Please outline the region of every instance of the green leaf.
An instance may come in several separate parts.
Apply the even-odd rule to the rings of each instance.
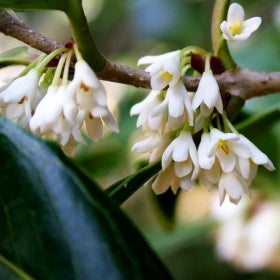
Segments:
[[[4,119],[0,119],[0,222],[1,226],[0,237],[0,279],[65,279],[69,280],[76,279],[140,279],[148,279],[153,276],[162,279],[172,279],[167,271],[142,237],[118,207],[106,197],[99,187],[74,166],[70,161],[56,146],[35,138]]]
[[[41,9],[56,10],[60,10],[64,11],[69,4],[70,4],[71,0],[58,1],[56,0],[5,0],[0,0],[0,7],[3,8],[8,8],[18,10],[34,10]]]
[[[260,133],[260,131],[262,131],[266,130],[271,126],[277,122],[279,121],[280,115],[280,106],[279,104],[275,106],[273,106],[263,111],[262,112],[253,114],[252,116],[235,125],[237,130],[241,133],[245,134],[249,136]]]
[[[28,53],[28,48],[25,46],[21,47],[19,47],[12,49],[11,49],[0,54],[0,68],[11,65],[27,65],[33,61],[34,59],[31,54]]]
[[[156,195],[154,192],[150,187],[150,193],[152,200],[154,203],[155,212],[156,212],[158,219],[162,226],[164,228],[169,231],[174,228],[175,224],[175,212],[180,191],[180,189],[175,195],[173,192],[170,187],[166,192],[162,193],[164,194]]]
[[[106,192],[108,196],[112,199],[118,204],[120,205],[149,180],[157,173],[161,170],[161,164],[162,163],[159,162],[152,164],[145,167],[140,170],[134,174],[131,175],[119,181],[106,189]]]

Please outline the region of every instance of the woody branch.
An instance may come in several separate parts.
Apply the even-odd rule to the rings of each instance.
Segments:
[[[244,100],[256,97],[280,92],[280,72],[258,72],[240,68],[234,68],[236,69],[229,70],[215,76],[222,92],[239,97]],[[33,30],[18,19],[15,18],[5,11],[0,10],[0,31],[4,34],[15,38],[27,44],[28,45],[45,53],[50,53],[54,50],[62,46],[56,42]],[[98,77],[103,80],[115,82],[148,89],[150,88],[150,75],[145,71],[122,65],[106,59],[105,67],[97,73]],[[186,76],[184,82],[188,91],[196,91],[201,77],[192,77]]]

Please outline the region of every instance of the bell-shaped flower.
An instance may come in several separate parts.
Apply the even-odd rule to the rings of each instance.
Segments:
[[[231,171],[233,172],[226,173],[222,173],[219,182],[219,192],[220,204],[222,204],[227,193],[231,202],[237,204],[240,200],[242,197],[243,193],[248,194],[246,195],[250,196],[250,191],[249,186],[240,173],[236,171]]]
[[[223,112],[223,105],[222,101],[218,84],[211,70],[212,69],[207,69],[202,75],[198,88],[196,92],[192,101],[192,105],[194,110],[195,110],[199,107],[200,107],[200,111],[203,117],[208,117],[213,111],[215,107],[219,113],[222,114]]]
[[[239,157],[249,159],[251,155],[250,151],[248,148],[247,144],[240,140],[239,134],[233,133],[225,133],[214,128],[215,129],[211,129],[209,136],[205,135],[202,139],[198,149],[199,161],[200,167],[206,169],[211,169],[216,159],[219,161],[221,168],[224,172],[231,172],[236,166]]]
[[[269,170],[274,170],[274,166],[267,156],[262,152],[244,136],[236,133],[225,133],[214,128],[208,133],[203,134],[198,149],[198,160],[200,168],[199,179],[200,183],[209,189],[217,183],[219,187],[220,197],[221,204],[222,203],[227,192],[232,202],[237,203],[241,198],[243,191],[249,195],[249,187],[256,175],[258,165],[263,165]]]
[[[104,86],[102,84],[98,79],[93,71],[84,59],[79,59],[75,65],[75,71],[73,80],[68,84],[68,90],[73,96],[81,115],[83,115],[85,119],[86,128],[89,135],[93,140],[98,140],[102,136],[103,132],[103,122],[113,131],[117,132],[119,131],[117,123],[115,119],[111,113],[107,105],[107,98]]]
[[[181,131],[179,135],[171,142],[164,152],[162,156],[162,169],[164,170],[172,163],[170,162],[175,162],[175,174],[179,177],[183,177],[190,174],[192,179],[196,178],[198,174],[199,167],[198,163],[197,152],[191,133],[186,131]]]
[[[131,109],[130,114],[133,115],[139,115],[137,121],[136,126],[138,127],[142,126],[142,129],[145,131],[150,129],[152,130],[156,130],[161,131],[165,124],[165,115],[167,114],[158,114],[155,118],[151,112],[155,109],[154,108],[161,104],[164,97],[165,93],[161,91],[152,90],[147,96],[147,97],[140,102],[134,105]]]
[[[176,175],[174,171],[174,165],[172,162],[165,170],[161,170],[156,177],[153,183],[152,184],[152,188],[157,195],[161,194],[165,192],[166,192],[170,187],[174,194],[177,193],[177,192],[180,187],[180,178],[177,176]]]
[[[37,105],[41,98],[41,94],[38,87],[38,83],[40,78],[40,74],[35,69],[31,69],[26,75],[18,77],[14,80],[0,92],[0,106],[2,107],[2,111],[6,116],[6,117],[23,126],[27,127],[31,117]]]
[[[180,78],[181,73],[180,60],[180,50],[177,51],[169,52],[165,54],[156,56],[147,56],[143,57],[138,61],[138,65],[143,65],[150,64],[145,70],[150,73],[151,77],[151,85],[152,89],[157,90],[162,90],[168,86],[172,86],[176,85]]]
[[[156,133],[152,133],[145,139],[135,143],[132,147],[131,150],[138,153],[145,153],[149,152],[150,155],[149,160],[151,162],[157,161],[157,160],[161,159],[162,155],[166,148],[169,144],[171,140],[170,136],[167,134]]]
[[[186,120],[188,120],[189,125],[193,125],[193,110],[191,104],[190,95],[188,91],[186,89],[182,81],[183,80],[179,80],[177,84],[168,88],[166,96],[166,99],[168,103],[168,112],[171,117],[177,118],[185,114]]]
[[[184,86],[183,82],[180,80],[175,86],[171,86],[166,90],[158,91],[152,90],[148,96],[141,102],[133,106],[131,110],[131,114],[139,114],[137,122],[137,126],[142,126],[143,131],[152,130],[163,132],[171,131],[176,129],[183,125],[188,120],[189,125],[193,125],[193,111],[190,99],[190,95]]]
[[[59,141],[62,146],[65,146],[74,139],[78,143],[84,143],[84,140],[80,132],[80,128],[82,123],[80,119],[79,121],[77,107],[72,95],[71,95],[66,86],[61,86],[59,87],[51,85],[48,89],[47,93],[38,105],[33,116],[30,121],[30,128],[33,132],[38,134],[46,138]]]
[[[176,173],[176,162],[172,162],[165,170],[161,170],[156,177],[153,183],[152,182],[152,187],[155,193],[157,194],[161,194],[165,192],[170,188],[175,195],[180,187],[182,190],[188,191],[195,185],[195,181],[191,178],[190,174],[179,177]]]
[[[218,183],[221,176],[221,169],[218,161],[214,161],[213,165],[212,165],[211,169],[206,169],[200,168],[199,173],[198,180],[200,184],[208,190],[212,189],[213,187],[217,186]],[[200,155],[199,156],[200,158]]]
[[[258,165],[263,165],[267,170],[271,171],[275,170],[275,168],[273,164],[267,156],[261,151],[250,141],[244,136],[239,134],[240,138],[240,139],[243,143],[247,144],[248,149],[250,150],[250,154],[251,154],[249,158],[245,158],[239,157],[239,164],[238,168],[244,179],[247,180],[248,184],[251,184],[256,175],[258,167]]]
[[[239,41],[247,39],[252,33],[258,29],[261,23],[262,19],[259,17],[255,17],[245,20],[245,14],[244,10],[242,6],[236,3],[232,3],[229,7],[228,13],[227,16],[227,20],[222,22],[220,26],[221,30],[223,33],[223,37],[227,40],[231,42]]]

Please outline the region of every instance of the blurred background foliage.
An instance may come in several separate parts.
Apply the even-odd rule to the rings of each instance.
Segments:
[[[224,260],[216,254],[215,243],[219,229],[219,223],[212,212],[213,203],[218,204],[216,191],[207,192],[199,186],[188,193],[181,192],[176,198],[176,204],[172,194],[168,193],[159,197],[154,196],[149,186],[145,186],[123,204],[123,208],[150,242],[172,273],[175,279],[280,279],[280,262],[273,253],[270,261],[257,268],[249,268],[239,263]],[[182,48],[188,45],[197,45],[211,51],[210,21],[214,0],[124,0],[120,1],[110,0],[83,0],[84,7],[93,35],[100,50],[110,59],[135,67],[139,57],[149,54],[159,54],[164,52]],[[118,118],[120,129],[120,134],[108,134],[102,141],[85,146],[81,146],[74,160],[82,170],[106,187],[136,170],[144,158],[130,152],[130,148],[134,140],[142,137],[135,127],[136,117],[130,117],[130,107],[145,97],[148,91],[114,83],[106,83],[110,104]],[[244,6],[247,18],[257,15],[263,18],[261,28],[247,41],[230,45],[233,57],[241,67],[262,71],[280,71],[280,4],[278,0],[259,0],[249,1],[237,1]],[[250,215],[246,215],[246,222],[255,215],[253,210],[261,203],[273,200],[280,203],[280,121],[267,123],[249,136],[252,141],[271,158],[278,170],[269,174],[260,167],[260,172],[252,186],[253,191],[250,206]],[[61,12],[32,12],[18,14],[25,22],[40,32],[61,43],[66,42],[71,35],[66,18]],[[280,106],[280,94],[275,94],[270,96],[256,98],[248,101],[236,121],[238,121],[274,106]],[[280,226],[277,232],[270,233],[280,235]],[[2,48],[6,46],[1,36]],[[226,204],[219,211],[225,211]],[[280,253],[280,240],[277,248]]]

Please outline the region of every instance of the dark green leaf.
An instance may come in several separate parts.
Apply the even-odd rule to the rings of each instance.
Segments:
[[[56,10],[60,10],[64,11],[65,8],[69,5],[71,1],[69,0],[60,1],[54,0],[4,0],[0,0],[0,7],[3,8],[7,8],[19,10],[28,10],[43,9]]]
[[[0,119],[0,222],[1,226],[0,237],[0,279],[28,279],[32,278],[46,280],[65,279],[69,280],[74,279],[148,279],[153,276],[162,279],[170,279],[169,274],[141,236],[118,207],[107,198],[97,185],[84,175],[55,146],[37,139],[7,121]]]
[[[279,121],[280,115],[280,106],[279,104],[276,106],[274,106],[259,113],[256,113],[250,117],[247,118],[241,122],[235,125],[237,130],[241,133],[243,133],[249,136],[255,135],[260,133],[260,131],[262,131],[266,130],[271,126],[277,122]]]
[[[151,190],[150,195],[151,193],[152,200],[153,200],[157,215],[163,227],[169,230],[173,228],[175,224],[175,212],[179,195],[180,191],[180,189],[175,195],[173,192],[170,187],[167,191],[159,195],[157,195]]]
[[[127,177],[119,181],[108,188],[106,190],[107,195],[112,199],[118,204],[122,203],[141,187],[158,172],[159,172],[161,168],[161,164],[162,163],[158,162],[147,166],[143,168],[139,171],[134,174]]]

